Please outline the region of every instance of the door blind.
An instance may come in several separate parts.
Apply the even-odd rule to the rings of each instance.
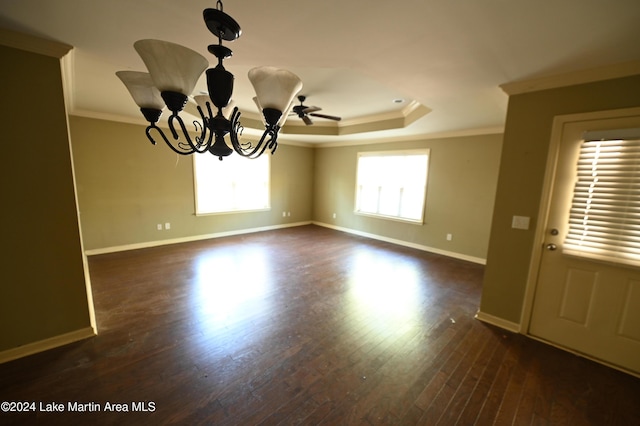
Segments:
[[[584,141],[581,147],[577,167],[577,180],[574,191],[569,218],[569,229],[563,247],[564,253],[603,260],[640,266],[640,139],[625,140]]]

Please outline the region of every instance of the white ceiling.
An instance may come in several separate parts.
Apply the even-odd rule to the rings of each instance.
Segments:
[[[254,113],[253,92],[245,73],[254,66],[271,65],[288,69],[299,75],[305,84],[301,93],[309,96],[306,104],[322,107],[322,113],[341,116],[346,123],[381,114],[394,114],[415,100],[433,111],[403,129],[342,136],[296,136],[299,141],[331,142],[355,139],[375,139],[498,129],[504,125],[508,97],[498,86],[507,83],[640,60],[640,0],[408,0],[400,1],[363,0],[226,0],[223,9],[240,23],[244,34],[237,40],[226,44],[235,54],[224,63],[237,79],[233,98],[247,117]],[[205,27],[201,10],[216,6],[214,0],[18,0],[0,0],[0,27],[73,45],[73,114],[140,120],[140,113],[115,73],[119,70],[146,70],[131,44],[138,39],[151,38],[173,41],[198,51],[215,64],[215,58],[207,52],[207,45],[218,41]],[[202,78],[195,92],[207,89]],[[404,104],[392,103],[397,97],[405,100]]]

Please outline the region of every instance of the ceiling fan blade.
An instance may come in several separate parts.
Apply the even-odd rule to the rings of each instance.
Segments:
[[[332,120],[336,121],[340,121],[341,119],[341,117],[327,115],[314,113],[310,113],[309,115],[316,117]]]
[[[313,122],[309,117],[305,115],[305,116],[302,117],[302,119],[306,125],[312,125],[313,123]]]
[[[303,110],[304,113],[310,113],[322,110],[322,108],[314,106],[309,106],[311,107],[305,107]]]

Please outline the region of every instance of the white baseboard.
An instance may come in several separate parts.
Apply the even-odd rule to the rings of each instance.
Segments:
[[[303,222],[299,222],[286,224],[236,230],[209,234],[198,235],[186,237],[145,242],[133,244],[86,250],[85,253],[87,256],[111,253],[154,247],[173,244],[197,241],[230,236],[246,234],[272,230],[308,225],[312,223],[310,220]]]
[[[504,329],[511,332],[517,333],[521,332],[520,324],[516,323],[488,314],[478,311],[475,316],[475,318],[481,321]]]
[[[306,221],[287,224],[237,230],[179,238],[146,242],[126,245],[86,250],[85,253],[87,256],[119,252],[160,246],[181,243],[252,233],[307,225],[312,224],[356,235],[400,245],[450,257],[475,263],[485,265],[486,259],[466,255],[400,240],[355,230],[315,221]]]
[[[460,253],[443,250],[423,245],[386,237],[378,235],[341,227],[329,224],[314,221],[312,224],[324,227],[356,235],[391,243],[424,251],[471,262],[484,265],[486,264],[486,259],[465,255]]]
[[[95,336],[96,334],[95,330],[91,327],[87,327],[78,330],[49,338],[31,343],[11,349],[0,352],[0,364],[37,353],[41,352],[82,340]]]

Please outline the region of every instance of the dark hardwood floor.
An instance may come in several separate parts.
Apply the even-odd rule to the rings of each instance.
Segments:
[[[367,425],[371,424],[474,425],[640,425],[640,379],[474,320],[480,297],[483,266],[312,226],[90,257],[89,263],[100,336],[0,365],[0,401],[63,402],[65,413],[0,413],[0,424],[174,424],[265,425],[288,424]],[[68,402],[95,403],[102,411],[69,413]],[[123,403],[127,409],[146,407],[146,412],[105,412],[108,403]]]

